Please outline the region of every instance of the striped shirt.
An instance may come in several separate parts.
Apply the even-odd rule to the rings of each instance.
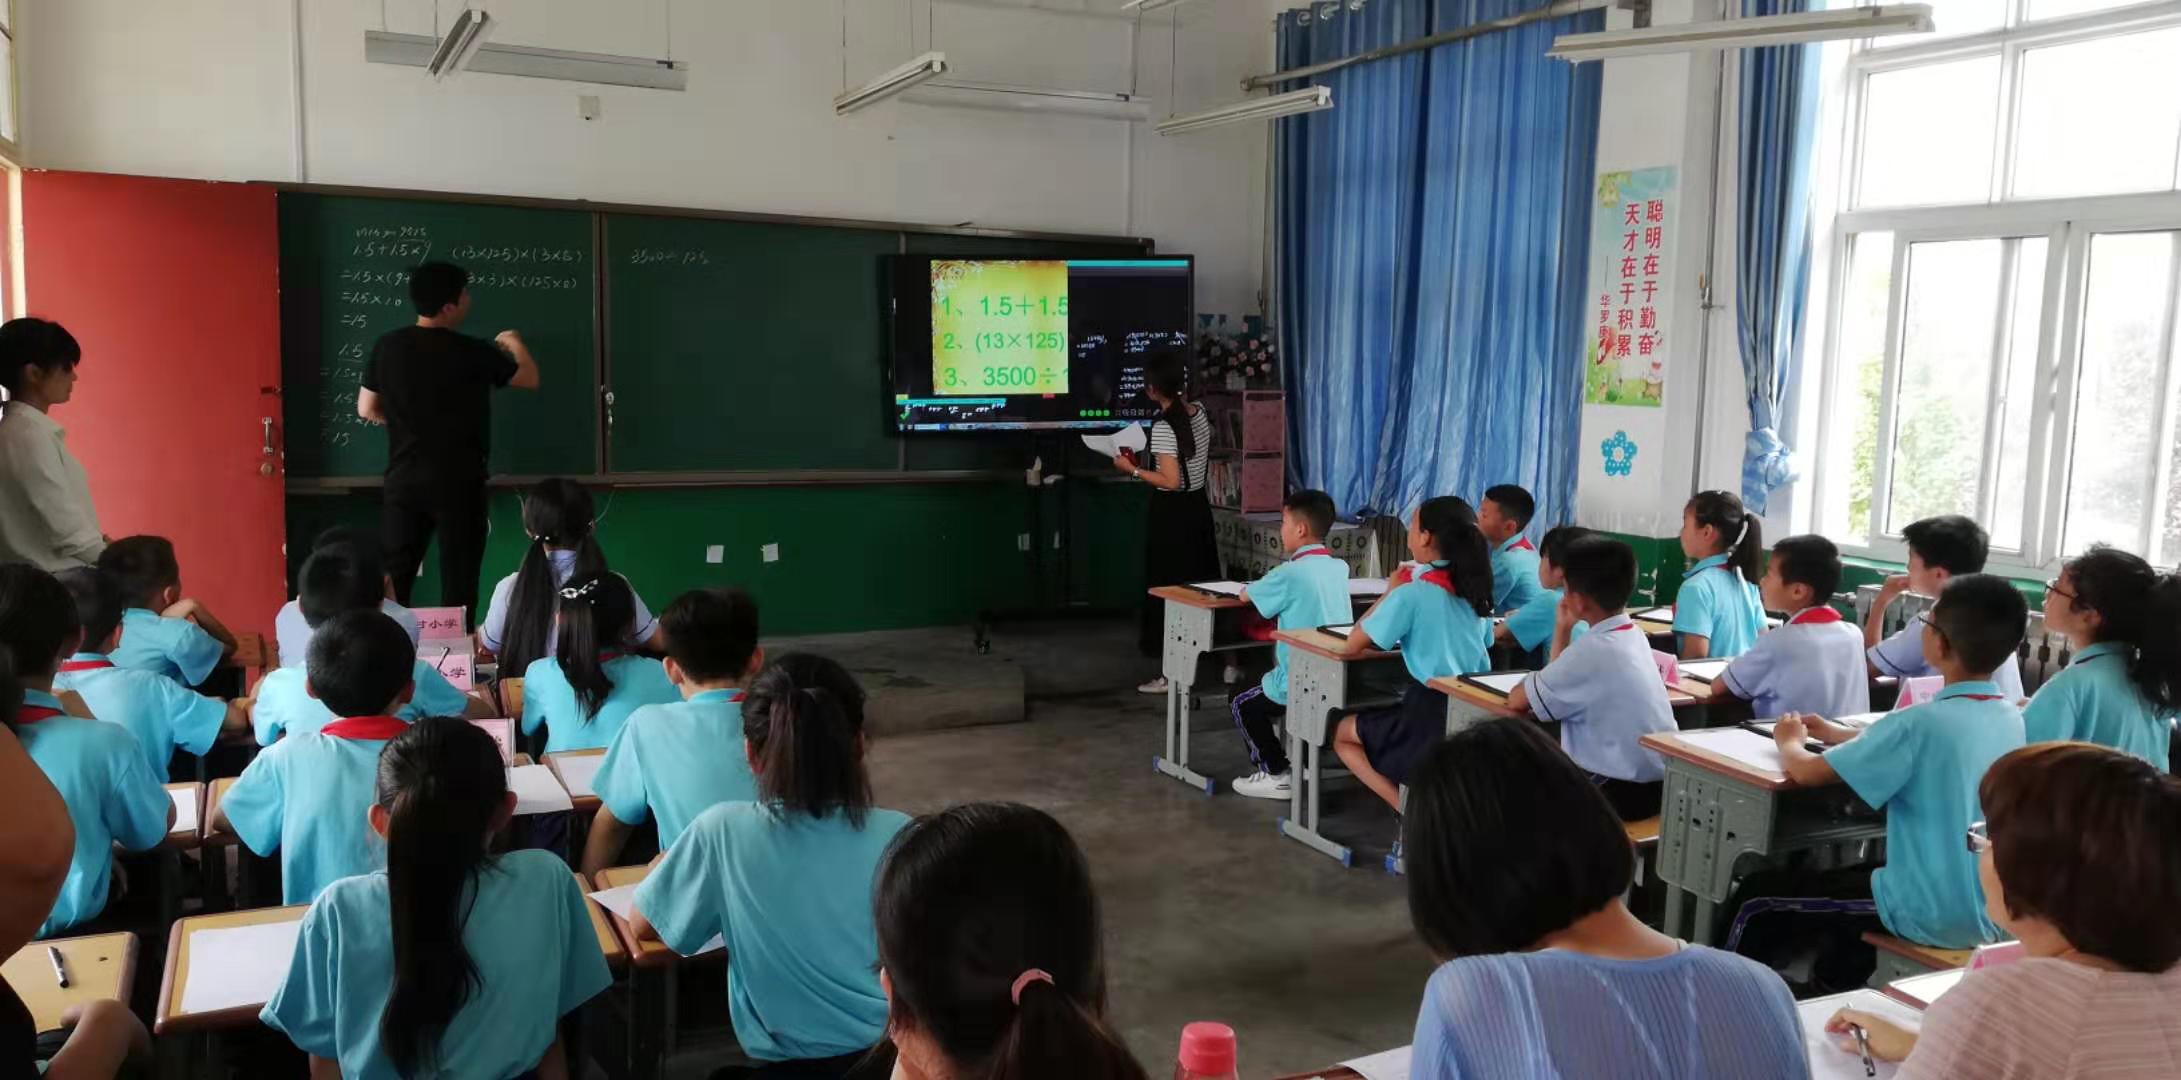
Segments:
[[[1189,422],[1194,436],[1194,454],[1184,465],[1183,472],[1187,491],[1201,491],[1205,486],[1213,431],[1208,409],[1199,404],[1187,406],[1194,411]],[[1147,447],[1153,458],[1147,468],[1155,471],[1165,458],[1178,456],[1177,438],[1172,426],[1163,418],[1152,423]]]
[[[1972,973],[1927,1010],[1917,1044],[1898,1074],[1901,1080],[1972,1077],[1982,1080],[2061,1080],[2069,1077],[2128,1080],[2181,1077],[2181,966],[2159,974],[2105,971],[2057,958],[2034,958]]]

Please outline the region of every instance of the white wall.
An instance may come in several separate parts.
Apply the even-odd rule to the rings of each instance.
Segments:
[[[676,58],[691,65],[686,93],[473,75],[435,84],[418,69],[365,63],[365,29],[432,33],[432,0],[19,0],[26,156],[37,167],[238,180],[286,180],[995,227],[1153,236],[1162,250],[1200,257],[1200,310],[1235,314],[1260,312],[1266,129],[1254,124],[1168,140],[1141,123],[890,103],[844,119],[833,115],[831,97],[851,85],[936,43],[965,79],[1122,91],[1133,77],[1156,117],[1238,97],[1240,78],[1269,66],[1273,2],[1184,5],[1177,43],[1165,13],[1145,18],[1141,34],[1106,0],[848,0],[845,50],[842,0],[507,0],[487,5],[499,23],[495,42]],[[580,119],[578,94],[602,97],[601,119]],[[291,41],[300,10],[300,111]],[[440,18],[452,17],[459,0],[442,0]],[[1179,86],[1167,58],[1179,51]]]

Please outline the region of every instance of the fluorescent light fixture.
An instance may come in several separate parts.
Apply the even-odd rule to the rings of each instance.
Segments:
[[[1836,10],[1731,19],[1633,29],[1560,35],[1548,51],[1549,56],[1573,62],[1712,49],[1747,48],[1933,31],[1932,6],[1921,3],[1875,5]]]
[[[1134,121],[1149,118],[1149,109],[1139,97],[1125,93],[1105,91],[1086,91],[944,79],[934,80],[903,94],[902,102],[931,106],[1070,115]]]
[[[438,43],[426,67],[428,73],[436,79],[445,79],[464,69],[468,66],[491,32],[491,17],[485,10],[465,8]]]
[[[687,89],[688,65],[684,62],[650,58],[501,44],[481,44],[464,68],[470,74],[491,74],[549,79],[563,81],[681,91]],[[365,53],[367,62],[428,69],[443,40],[424,35],[369,30],[365,32]]]
[[[1330,87],[1314,86],[1302,90],[1240,102],[1189,115],[1171,118],[1156,125],[1160,135],[1177,135],[1234,123],[1265,120],[1330,109],[1334,106]]]
[[[902,93],[922,83],[946,74],[949,68],[945,53],[936,51],[924,54],[882,75],[858,89],[838,95],[834,102],[837,115],[847,115]]]
[[[1152,12],[1188,2],[1188,0],[1130,0],[1122,5],[1122,11],[1133,10],[1140,14]]]

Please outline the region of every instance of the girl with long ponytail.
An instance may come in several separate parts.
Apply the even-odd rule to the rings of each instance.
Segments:
[[[1762,574],[1760,562],[1764,548],[1761,519],[1747,511],[1739,497],[1727,491],[1699,491],[1686,505],[1680,539],[1682,550],[1694,564],[1686,571],[1676,601],[1674,624],[1681,659],[1731,658],[1749,650],[1765,627],[1765,614],[1758,582]]]
[[[888,1030],[898,1056],[895,1077],[907,1080],[1145,1080],[1146,1073],[1108,1022],[1099,907],[1084,855],[1066,830],[1045,812],[1018,804],[967,804],[920,818],[897,836],[879,875],[876,892],[877,945],[890,1007]]]
[[[2045,629],[2067,635],[2074,649],[2072,662],[2038,690],[2023,713],[2027,741],[2086,741],[2118,749],[2168,769],[2172,723],[2181,710],[2181,575],[2157,573],[2142,557],[2100,544],[2065,565],[2059,577],[2047,584],[2043,608]]]
[[[553,478],[542,481],[524,499],[523,523],[530,541],[519,570],[497,582],[478,632],[481,649],[498,657],[501,672],[523,673],[534,660],[555,654],[560,591],[573,579],[598,577],[610,572],[605,556],[596,539],[595,507],[588,491],[572,480]],[[655,618],[631,589],[634,615],[626,646],[660,652]]]
[[[780,657],[755,679],[743,707],[746,752],[756,776],[759,801],[716,804],[689,825],[638,889],[631,926],[640,939],[656,939],[687,956],[721,935],[734,962],[727,967],[730,1008],[736,1039],[758,1066],[753,1076],[825,1080],[846,1076],[884,1034],[888,1008],[878,982],[872,887],[887,845],[909,820],[898,812],[875,808],[864,760],[864,692],[846,670],[832,660],[806,653]]]
[[[535,660],[524,670],[525,684],[521,730],[525,736],[534,738],[541,727],[547,730],[545,753],[608,747],[631,714],[646,705],[676,702],[681,697],[659,660],[623,652],[635,618],[635,598],[624,580],[611,572],[570,578],[558,591],[558,630],[555,654]]]
[[[493,1080],[534,1074],[542,1080],[563,1080],[571,1074],[558,1036],[561,1020],[611,983],[583,897],[564,862],[539,849],[490,854],[492,837],[508,824],[515,803],[493,738],[463,720],[434,718],[418,721],[387,744],[381,756],[370,826],[387,840],[387,870],[334,882],[306,912],[287,978],[260,1016],[314,1058],[312,1076],[332,1067],[347,1077],[474,1077]]]

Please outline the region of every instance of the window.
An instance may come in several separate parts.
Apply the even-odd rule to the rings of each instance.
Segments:
[[[1814,447],[1818,530],[1862,553],[1899,559],[1901,527],[1932,514],[1968,513],[1991,531],[1996,565],[2020,571],[2042,570],[2097,541],[2119,545],[2169,567],[2181,562],[2181,69],[2181,0],[2125,5],[2105,0],[1935,0],[1939,34],[1879,39],[1852,50],[1827,111],[1841,166],[1830,236],[1830,304],[1814,371],[1822,434]]]

